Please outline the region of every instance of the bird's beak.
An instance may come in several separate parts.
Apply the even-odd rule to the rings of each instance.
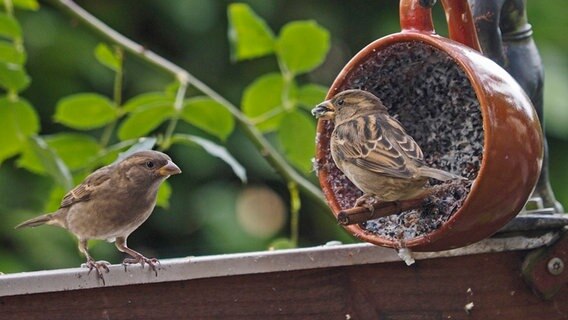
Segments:
[[[334,118],[335,112],[335,108],[331,102],[330,100],[326,100],[311,110],[312,115],[317,118],[319,119],[330,120]]]
[[[182,173],[181,172],[180,168],[175,164],[172,161],[168,160],[167,164],[162,167],[158,170],[158,174],[162,176],[167,176],[174,175]]]

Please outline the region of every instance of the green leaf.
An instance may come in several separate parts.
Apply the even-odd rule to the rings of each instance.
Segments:
[[[57,210],[61,205],[62,199],[68,191],[68,189],[66,189],[58,185],[55,185],[51,190],[49,194],[48,198],[43,208],[44,212],[53,212]]]
[[[284,109],[282,105],[282,100],[284,85],[284,80],[281,74],[277,73],[271,73],[261,76],[245,89],[242,100],[242,109],[246,116],[254,123],[256,123],[258,128],[264,132],[272,131],[277,129],[282,118]],[[290,98],[293,99],[296,93],[296,89],[293,84],[290,91]]]
[[[118,157],[116,159],[113,163],[116,163],[121,161],[136,152],[141,151],[148,150],[152,150],[155,145],[157,141],[157,139],[152,137],[145,137],[138,139],[138,142],[137,142],[131,146],[126,151],[119,153]]]
[[[96,58],[98,62],[116,72],[120,70],[122,66],[122,60],[107,44],[103,43],[99,43],[96,47],[94,53]]]
[[[11,90],[19,92],[27,88],[30,82],[30,79],[22,65],[13,63],[0,63],[0,87],[1,87],[7,90]]]
[[[142,142],[148,140],[152,140],[153,142],[149,148],[151,149],[155,143],[156,138],[145,138],[133,139],[124,141],[120,141],[114,144],[108,146],[100,152],[97,158],[97,163],[101,165],[107,165],[113,163],[119,156],[121,152],[127,148],[131,148],[136,145],[138,145]]]
[[[203,148],[207,152],[212,155],[219,158],[227,163],[232,169],[236,175],[240,178],[243,183],[247,181],[246,171],[244,167],[222,146],[218,145],[211,141],[197,136],[185,134],[177,134],[172,137],[173,143],[183,143],[191,145],[197,145]]]
[[[29,10],[35,11],[39,9],[39,3],[35,0],[10,0],[14,6],[20,9]],[[0,4],[4,5],[5,1],[6,0],[0,0]]]
[[[92,137],[87,135],[76,133],[61,133],[43,137],[43,139],[52,150],[57,154],[70,170],[74,170],[82,168],[91,161],[96,158],[101,148],[97,141]],[[45,169],[42,165],[40,160],[32,149],[29,147],[18,161],[19,166],[36,173],[45,173]]]
[[[328,89],[323,86],[315,84],[309,84],[301,87],[298,92],[298,101],[301,106],[308,110],[310,110],[320,103],[324,100],[327,94]]]
[[[267,55],[274,52],[274,46],[275,42],[273,33],[264,20],[255,14],[255,13],[247,4],[239,3],[234,3],[229,6],[228,10],[229,30],[228,34],[231,47],[231,60],[237,61],[255,58]]]
[[[39,174],[45,174],[46,171],[40,159],[37,155],[35,151],[32,147],[30,143],[25,144],[20,157],[18,159],[17,163],[18,167],[22,168],[34,173]]]
[[[27,142],[28,138],[38,133],[39,129],[39,119],[37,113],[27,101],[21,98],[17,101],[11,101],[6,98],[0,98],[0,163],[6,159],[22,152]]]
[[[180,87],[180,82],[176,80],[167,85],[164,91],[165,95],[170,98],[174,100]]]
[[[130,99],[124,104],[122,109],[126,112],[130,112],[138,110],[140,108],[162,106],[174,106],[174,98],[167,95],[162,92],[150,92],[148,93],[140,94]]]
[[[134,112],[130,113],[127,119],[121,123],[121,125],[118,131],[118,135],[119,139],[124,140],[141,137],[151,132],[169,118],[175,114],[175,111],[172,105],[159,105],[151,106],[152,105],[139,108]]]
[[[59,157],[47,144],[41,137],[35,136],[30,139],[30,146],[40,160],[47,173],[54,178],[58,185],[62,186],[66,190],[70,190],[73,186],[73,179],[69,170],[63,161]]]
[[[232,132],[235,125],[235,121],[232,115],[224,106],[208,97],[197,97],[186,100],[182,108],[181,118],[185,121],[215,136],[224,141]]]
[[[0,62],[11,64],[15,64],[22,65],[25,63],[26,57],[25,52],[19,50],[11,43],[4,41],[0,41]]]
[[[21,27],[16,19],[4,13],[0,13],[0,36],[5,37],[12,40],[20,39],[22,34]]]
[[[279,60],[284,63],[288,71],[296,75],[310,71],[317,67],[323,62],[330,47],[330,36],[328,31],[313,21],[295,21],[287,24],[283,27],[277,40],[276,49]]]
[[[86,164],[97,156],[101,148],[97,141],[93,137],[77,133],[63,133],[50,136],[45,140],[48,144],[58,155],[71,170],[82,168]]]
[[[156,205],[165,209],[169,209],[170,204],[169,201],[170,198],[172,193],[172,188],[168,181],[164,181],[160,186],[158,190],[157,196],[157,200]]]
[[[310,172],[312,168],[311,160],[314,156],[315,150],[315,144],[314,140],[315,134],[315,127],[314,120],[302,112],[292,112],[285,115],[285,116],[282,120],[278,135],[280,143],[283,147],[284,153],[291,163],[304,172]]]
[[[117,110],[112,102],[107,98],[98,94],[92,93],[83,93],[68,96],[60,100],[56,106],[55,121],[63,124],[71,128],[82,130],[87,130],[101,127],[115,120],[117,116]]]

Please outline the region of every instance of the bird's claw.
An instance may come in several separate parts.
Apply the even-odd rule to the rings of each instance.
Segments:
[[[375,196],[367,194],[365,194],[357,199],[355,203],[354,207],[363,207],[367,209],[371,214],[375,211],[375,206],[379,201]]]
[[[110,269],[109,268],[110,263],[106,261],[100,260],[102,261],[96,261],[92,259],[90,259],[85,263],[80,266],[89,269],[88,274],[88,275],[94,270],[96,270],[97,275],[98,279],[100,279],[104,285],[106,284],[103,275],[103,271],[107,273],[109,273]]]
[[[154,272],[157,277],[158,273],[158,269],[161,265],[160,261],[156,258],[147,258],[141,255],[140,255],[133,258],[128,258],[124,259],[122,263],[125,269],[125,271],[127,270],[127,266],[133,264],[141,264],[141,265],[143,269],[145,264],[148,264],[149,268]]]

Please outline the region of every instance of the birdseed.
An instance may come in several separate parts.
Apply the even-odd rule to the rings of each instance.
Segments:
[[[484,134],[480,105],[473,88],[466,74],[452,58],[442,51],[422,42],[413,41],[394,44],[372,54],[347,76],[340,91],[348,89],[361,89],[371,92],[380,98],[389,111],[390,115],[397,119],[420,146],[424,154],[425,163],[429,166],[445,170],[464,177],[470,181],[452,181],[443,186],[444,192],[435,193],[427,198],[421,208],[365,222],[359,225],[365,231],[390,240],[408,240],[431,233],[442,225],[460,208],[469,193],[472,180],[476,178],[482,161]],[[326,145],[325,157],[317,162],[318,170],[323,168],[327,171],[331,188],[340,207],[346,209],[353,207],[355,200],[364,193],[354,186],[336,166]],[[327,141],[333,129],[333,123],[326,123],[324,132],[317,139]],[[430,179],[429,184],[439,184],[442,182]]]

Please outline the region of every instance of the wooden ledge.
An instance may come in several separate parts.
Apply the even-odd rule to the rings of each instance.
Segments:
[[[146,267],[130,266],[125,273],[123,265],[110,265],[110,272],[105,274],[106,285],[96,278],[94,272],[88,275],[88,270],[81,268],[61,269],[0,275],[0,297],[98,288],[189,280],[220,277],[323,268],[396,262],[404,265],[395,250],[367,244],[344,245],[331,243],[324,246],[296,249],[181,258],[163,260],[157,277]],[[504,238],[491,238],[463,248],[439,252],[423,253],[412,253],[412,259],[419,260],[461,256],[495,252],[527,250],[544,246],[554,241],[558,237],[558,232],[549,232],[537,237],[528,237],[520,236]]]

